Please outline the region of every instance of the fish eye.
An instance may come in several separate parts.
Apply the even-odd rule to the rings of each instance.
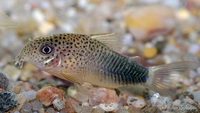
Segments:
[[[54,48],[48,44],[45,44],[41,46],[40,52],[46,55],[49,54],[51,54]]]

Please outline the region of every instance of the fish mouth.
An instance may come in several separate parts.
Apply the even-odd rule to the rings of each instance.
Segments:
[[[23,68],[24,64],[24,60],[18,55],[15,59],[14,62],[15,66],[20,69]]]

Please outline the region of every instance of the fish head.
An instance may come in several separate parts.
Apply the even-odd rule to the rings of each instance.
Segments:
[[[42,38],[37,38],[27,43],[18,55],[16,56],[15,61],[15,65],[20,68],[22,68],[24,63],[24,62],[28,62],[41,69],[51,69],[58,65],[58,64],[60,61],[60,57],[58,56],[59,50],[57,44],[57,42],[55,42],[53,37],[46,37]]]

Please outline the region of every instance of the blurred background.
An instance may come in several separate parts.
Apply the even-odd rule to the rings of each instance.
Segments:
[[[123,35],[124,41],[124,46],[122,49],[121,53],[130,56],[138,55],[142,57],[144,66],[156,65],[186,60],[198,61],[200,54],[200,35],[199,37],[200,31],[199,18],[200,0],[66,0],[0,0],[0,12],[8,15],[11,20],[18,25],[14,27],[0,27],[0,69],[4,70],[5,66],[14,59],[26,42],[40,36],[58,33],[80,33],[84,34],[99,33],[110,33],[115,32]]]
[[[0,13],[6,14],[11,20],[17,24],[15,27],[0,27],[0,72],[3,72],[11,81],[20,81],[23,87],[28,86],[24,89],[30,88],[30,84],[34,84],[38,82],[43,78],[53,78],[53,76],[43,72],[28,63],[27,62],[23,69],[18,69],[12,64],[15,57],[29,40],[42,36],[59,33],[79,33],[83,34],[102,33],[117,33],[122,34],[124,41],[122,50],[118,52],[128,56],[141,56],[143,60],[143,66],[149,66],[158,65],[180,61],[192,61],[199,62],[200,56],[200,0],[0,0]],[[185,76],[178,76],[177,81],[180,87],[184,87],[184,91],[193,92],[200,90],[200,67],[185,74]],[[59,79],[55,78],[57,86],[70,86],[71,83],[63,82]],[[200,98],[194,101],[200,101]],[[196,95],[200,95],[199,91]]]

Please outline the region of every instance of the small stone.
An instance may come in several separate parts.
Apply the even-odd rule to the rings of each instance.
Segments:
[[[101,104],[105,104],[103,103],[108,104],[114,102],[118,103],[119,99],[119,97],[117,95],[115,90],[103,88],[92,88],[89,92],[89,104],[93,106]]]
[[[118,103],[114,102],[109,103],[111,104],[104,104],[106,103],[98,105],[104,110],[107,111],[117,111],[119,106]]]
[[[172,30],[174,29],[176,21],[175,20],[173,8],[167,6],[161,5],[146,5],[138,7],[130,8],[127,11],[126,9],[124,14],[125,18],[125,22],[127,26],[127,27],[133,36],[136,40],[147,40],[155,37],[161,35],[167,34]],[[150,15],[152,16],[149,16]]]
[[[198,87],[196,86],[191,86],[187,88],[186,91],[191,93],[198,89]]]
[[[47,113],[58,113],[53,109],[55,108],[51,108],[51,107],[47,109],[46,112]]]
[[[86,113],[92,113],[93,108],[90,106],[82,106],[81,111],[81,112]]]
[[[127,100],[127,104],[136,108],[140,108],[140,109],[144,107],[146,104],[144,100],[143,99],[139,99],[138,97],[129,96]]]
[[[15,94],[19,94],[20,91],[22,87],[20,86],[15,86],[13,90],[13,91]]]
[[[153,107],[148,107],[143,109],[142,112],[147,113],[158,113],[162,112],[158,109],[159,108],[155,106]],[[139,113],[140,113],[140,112],[139,111]]]
[[[134,113],[141,113],[141,109],[133,107],[134,106],[128,106],[128,109],[127,110],[131,113],[134,111]]]
[[[17,94],[16,96],[16,100],[17,100],[19,104],[14,110],[20,110],[23,105],[28,101],[28,96],[24,93],[20,93],[22,94]]]
[[[26,92],[22,92],[25,93],[28,97],[28,101],[32,100],[36,98],[36,94],[37,92],[33,90],[30,90]]]
[[[193,113],[197,112],[197,108],[192,105],[186,103],[182,103],[180,106],[178,111],[182,113],[186,113],[193,112]]]
[[[45,113],[44,107],[43,109],[42,107],[39,111],[39,113]]]
[[[7,65],[4,69],[3,71],[6,75],[10,76],[8,77],[15,81],[17,81],[17,80],[20,76],[21,75],[21,71],[14,66],[12,65]]]
[[[196,104],[194,100],[193,100],[187,96],[183,101],[183,102],[194,105]]]
[[[82,106],[89,106],[89,103],[88,102],[84,102],[83,101]]]
[[[192,93],[194,97],[194,101],[199,102],[200,100],[200,90]]]
[[[61,113],[67,113],[64,109],[59,112]]]
[[[144,57],[149,59],[155,57],[157,54],[157,48],[153,47],[147,47],[149,48],[145,48],[143,52]]]
[[[63,100],[63,91],[55,87],[51,86],[46,86],[48,87],[45,87],[39,90],[36,95],[37,98],[43,105],[48,106],[52,105],[53,101],[57,98],[60,98],[58,99]]]
[[[126,91],[121,91],[119,95],[120,102],[119,100],[119,102],[120,106],[124,106],[127,105],[127,99],[130,94]]]
[[[31,109],[35,110],[39,110],[43,107],[42,103],[38,101],[36,101],[32,102],[32,104],[33,108]]]
[[[179,100],[183,100],[180,98],[184,98],[183,99],[187,97],[187,96],[191,98],[192,99],[194,99],[194,97],[193,93],[185,92],[184,93],[180,93],[176,95],[176,98],[179,98]]]
[[[15,98],[15,94],[11,91],[0,91],[0,110],[1,112],[5,112],[17,106],[18,104],[18,103]]]
[[[53,101],[53,105],[55,109],[60,110],[64,108],[65,106],[65,102],[57,98],[58,99],[56,99]]]
[[[44,86],[46,86],[51,85],[56,86],[56,82],[52,79],[45,79],[43,80],[38,83],[37,84],[38,87],[41,88]]]
[[[119,110],[118,110],[114,113],[129,113],[129,111],[123,107],[120,107]]]
[[[24,90],[25,91],[33,90],[32,87],[32,85],[31,84],[27,82],[25,82],[17,84],[22,87]]]
[[[158,94],[160,93],[156,93],[156,95],[155,93],[151,99],[151,102],[152,106],[156,106],[161,110],[170,110],[171,107],[173,102],[171,98],[172,97],[163,97]]]
[[[77,93],[77,89],[73,86],[70,86],[67,90],[67,94],[70,96],[74,97]]]
[[[65,111],[68,113],[74,113],[75,111],[74,107],[71,105],[75,105],[79,106],[80,103],[76,100],[70,97],[67,97],[65,105]]]
[[[0,88],[0,91],[4,91],[5,90]]]
[[[31,78],[32,74],[30,70],[25,70],[21,73],[20,78],[20,80],[25,81],[27,81]]]
[[[181,101],[180,100],[176,100],[173,102],[172,109],[174,110],[178,110],[181,103]]]
[[[87,102],[89,98],[88,95],[85,94],[81,92],[79,92],[73,97],[77,100],[83,102]]]
[[[30,103],[27,103],[23,105],[21,109],[22,112],[26,112],[27,113],[31,112],[32,106]]]
[[[7,78],[3,73],[0,73],[0,88],[6,90],[8,85],[9,80]]]
[[[93,110],[92,113],[105,113],[105,112],[101,107],[97,106],[94,108],[93,106]]]

